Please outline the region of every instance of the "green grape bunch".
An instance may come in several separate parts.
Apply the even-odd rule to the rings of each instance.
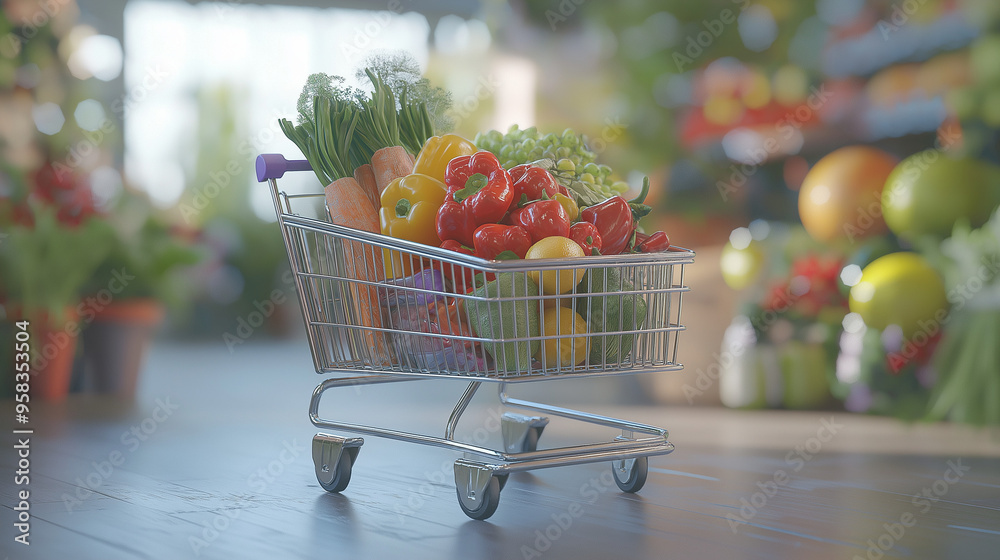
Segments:
[[[554,163],[548,168],[558,182],[566,187],[575,197],[581,206],[591,206],[628,191],[628,183],[612,178],[612,168],[596,162],[597,155],[587,147],[587,138],[568,128],[561,134],[549,133],[541,135],[534,126],[523,130],[514,125],[504,134],[496,130],[478,133],[474,141],[478,149],[492,152],[507,170],[517,165],[549,160]]]

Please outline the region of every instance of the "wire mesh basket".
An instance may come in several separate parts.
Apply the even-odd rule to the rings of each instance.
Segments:
[[[345,227],[293,213],[289,196],[285,197],[281,223],[299,293],[317,373],[362,370],[402,375],[471,377],[509,381],[539,379],[557,375],[600,375],[680,369],[677,356],[681,317],[685,265],[693,262],[694,253],[678,247],[664,253],[593,256],[583,258],[493,261]]]

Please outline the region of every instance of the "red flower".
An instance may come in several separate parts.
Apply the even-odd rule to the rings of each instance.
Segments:
[[[919,340],[915,336],[903,341],[901,348],[897,351],[887,353],[886,360],[890,373],[895,374],[899,374],[903,368],[912,363],[923,365],[929,362],[941,338],[942,332],[940,331],[929,337],[924,337]],[[916,344],[922,340],[924,344]]]
[[[73,173],[68,169],[57,169],[50,163],[46,163],[32,174],[33,187],[29,196],[34,199],[56,208],[58,221],[70,227],[75,227],[96,213],[92,192],[89,185],[85,179]]]
[[[787,311],[794,303],[796,298],[792,294],[788,282],[780,282],[773,285],[766,295],[762,306],[765,311],[771,311],[779,313]]]
[[[34,182],[36,189],[42,193],[49,193],[52,191],[65,191],[72,190],[77,187],[78,182],[76,177],[69,169],[61,170],[56,170],[54,166],[50,163],[46,163],[34,173]]]

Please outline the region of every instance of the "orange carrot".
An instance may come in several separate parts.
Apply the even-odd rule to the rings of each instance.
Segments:
[[[371,166],[374,173],[379,192],[380,193],[385,189],[387,185],[395,179],[412,173],[414,162],[413,158],[402,146],[393,146],[377,150],[372,157]]]
[[[370,164],[365,164],[354,170],[354,177],[357,182],[362,188],[368,196],[369,201],[371,202],[374,208],[379,209],[381,205],[380,196],[380,191],[377,184],[374,173]]]
[[[326,200],[331,219],[334,224],[374,233],[381,233],[378,214],[365,191],[354,178],[346,177],[335,181],[325,188]],[[351,279],[372,282],[383,281],[385,277],[382,251],[375,247],[356,241],[344,241],[343,247],[345,260],[346,276]],[[382,328],[378,295],[376,287],[351,282],[353,305],[348,308],[359,320],[362,327]],[[364,345],[373,352],[372,364],[382,363],[387,355],[383,334],[377,331],[365,331],[363,337]]]

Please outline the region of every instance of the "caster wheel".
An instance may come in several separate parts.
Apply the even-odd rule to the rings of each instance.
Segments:
[[[521,452],[533,452],[537,450],[537,447],[543,427],[534,427],[529,429],[526,435]]]
[[[352,454],[345,451],[341,455],[339,460],[336,465],[332,467],[336,470],[333,478],[328,482],[324,482],[323,478],[317,478],[323,489],[329,492],[338,493],[346,489],[350,482],[351,478],[353,462],[352,458]],[[327,464],[322,468],[330,468]]]
[[[530,428],[527,433],[522,447],[521,452],[529,452],[536,451],[539,438],[543,428]],[[500,490],[503,490],[508,481],[510,474],[504,474],[502,475],[494,475],[499,481]]]
[[[637,458],[613,461],[612,466],[613,473],[616,484],[623,492],[630,493],[638,492],[645,484],[648,474],[648,457],[637,457]]]
[[[475,503],[464,499],[460,490],[458,493],[458,501],[464,513],[469,517],[476,520],[485,520],[492,516],[495,512],[499,504],[500,492],[502,484],[499,476],[492,476],[482,496],[476,498]],[[505,481],[508,475],[503,475]]]
[[[351,479],[352,467],[364,442],[363,438],[344,438],[328,434],[320,433],[313,436],[312,457],[316,477],[322,488],[329,492],[341,492],[347,487]]]
[[[505,451],[512,454],[536,451],[539,439],[545,427],[548,423],[548,419],[544,417],[532,417],[508,412],[502,416],[501,421],[503,442]]]

